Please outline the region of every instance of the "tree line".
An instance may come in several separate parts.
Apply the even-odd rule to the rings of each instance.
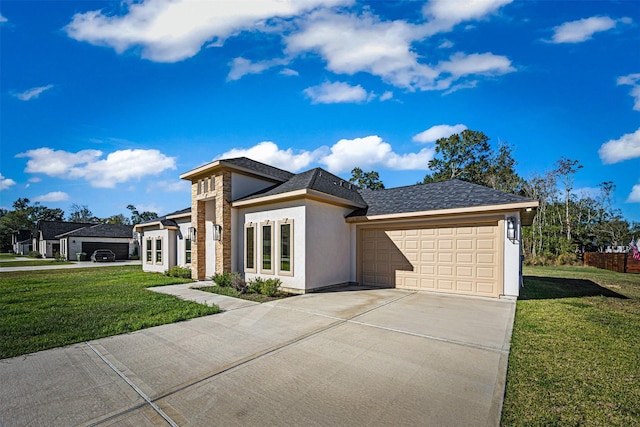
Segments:
[[[640,235],[640,223],[627,221],[619,209],[613,208],[613,198],[616,187],[613,181],[601,182],[596,192],[577,194],[574,190],[575,176],[583,167],[578,160],[562,157],[555,162],[553,169],[524,179],[515,170],[517,163],[513,156],[513,147],[507,143],[500,143],[493,148],[487,136],[479,131],[465,130],[460,133],[436,140],[434,158],[428,162],[429,171],[420,183],[424,184],[452,179],[459,179],[538,200],[540,204],[532,226],[523,228],[523,252],[530,262],[537,263],[561,262],[568,263],[578,259],[585,251],[602,251],[607,246],[626,246],[634,236]],[[384,185],[376,171],[364,172],[359,168],[354,168],[350,181],[362,188],[383,189]]]
[[[23,230],[33,230],[39,221],[64,221],[93,224],[118,224],[133,225],[159,217],[155,212],[145,211],[140,212],[133,204],[126,207],[131,212],[129,217],[119,214],[104,218],[96,217],[86,205],[72,204],[70,213],[66,216],[64,211],[59,208],[49,208],[37,202],[32,203],[28,198],[18,198],[12,205],[13,209],[0,209],[0,247],[3,252],[11,249],[11,237],[13,233]]]

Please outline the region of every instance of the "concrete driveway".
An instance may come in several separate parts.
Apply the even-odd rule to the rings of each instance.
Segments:
[[[365,425],[494,426],[499,425],[515,302],[411,292],[395,289],[348,288],[342,291],[303,295],[260,305],[246,306],[215,315],[0,361],[0,426],[51,425],[199,426],[220,425],[358,426]]]

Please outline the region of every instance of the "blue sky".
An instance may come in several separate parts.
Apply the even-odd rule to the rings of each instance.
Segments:
[[[127,204],[162,214],[190,206],[189,184],[178,179],[179,174],[218,158],[244,155],[295,172],[320,166],[348,179],[352,167],[378,171],[387,187],[413,184],[425,177],[436,139],[467,128],[484,132],[494,145],[503,142],[513,145],[518,172],[526,178],[549,171],[560,157],[576,159],[584,166],[575,177],[575,190],[588,195],[603,181],[616,182],[615,204],[629,220],[640,221],[640,1],[515,1],[507,0],[355,1],[351,0],[169,1],[0,1],[0,106],[1,122],[0,207],[9,208],[19,196],[70,212],[71,204],[87,205],[95,215],[105,217],[125,212]]]

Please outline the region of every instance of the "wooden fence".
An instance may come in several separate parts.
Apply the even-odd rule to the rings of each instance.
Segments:
[[[587,252],[583,254],[584,265],[624,273],[631,273],[640,274],[640,261],[634,259],[632,253],[609,253]]]

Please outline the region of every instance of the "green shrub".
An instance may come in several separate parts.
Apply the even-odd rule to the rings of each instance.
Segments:
[[[261,289],[264,282],[264,279],[260,278],[261,277],[256,277],[248,282],[247,292],[249,293],[253,293],[257,294],[261,293]]]
[[[570,266],[572,265],[576,265],[578,260],[576,254],[572,253],[563,253],[558,256],[556,260],[556,265],[562,266],[566,265]]]
[[[278,292],[282,282],[281,283],[281,279],[271,278],[266,280],[261,284],[260,291],[261,294],[271,297],[275,296]]]
[[[166,276],[191,279],[192,275],[191,269],[187,267],[175,266],[164,272]]]
[[[227,272],[222,272],[224,273],[216,273],[212,278],[213,282],[218,286],[223,287],[231,287],[232,285],[232,276],[231,274]]]
[[[66,257],[61,254],[62,253],[56,252],[54,255],[55,261],[57,262],[61,262],[66,261]]]
[[[30,251],[27,256],[33,258],[42,258],[42,256],[39,252],[35,251]]]

